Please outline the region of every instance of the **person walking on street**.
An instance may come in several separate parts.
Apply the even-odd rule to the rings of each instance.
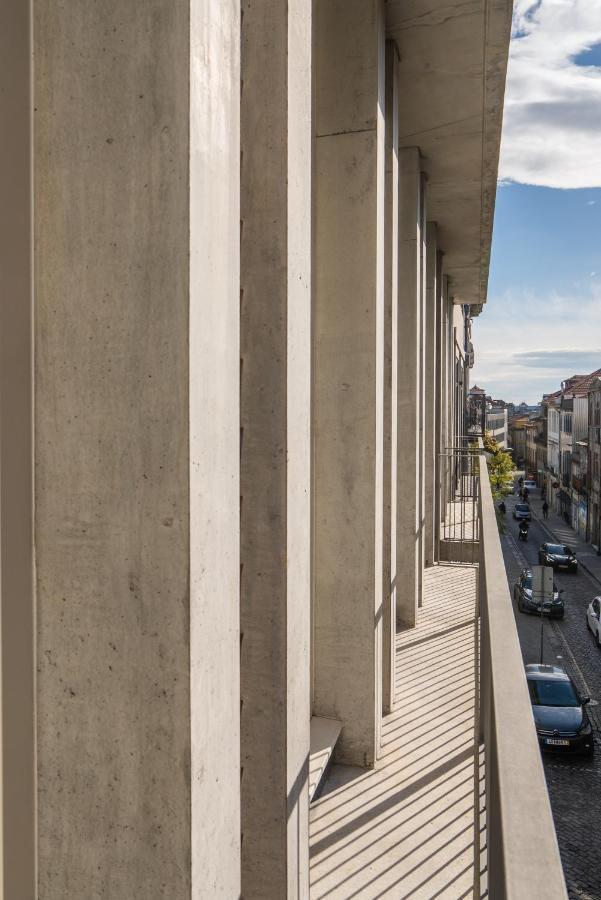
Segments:
[[[548,517],[549,510],[549,506],[547,500],[545,499],[542,506],[542,510],[544,518],[547,519]]]

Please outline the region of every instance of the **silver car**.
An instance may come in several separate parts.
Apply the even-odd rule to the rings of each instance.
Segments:
[[[518,521],[531,521],[531,513],[529,505],[526,503],[516,503],[513,512],[513,518]]]

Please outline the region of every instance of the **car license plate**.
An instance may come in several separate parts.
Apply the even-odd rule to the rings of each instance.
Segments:
[[[562,739],[546,738],[545,743],[549,745],[564,746],[569,746],[570,740]]]
[[[566,564],[560,564],[559,567],[561,569],[567,569],[568,567],[568,565]]]

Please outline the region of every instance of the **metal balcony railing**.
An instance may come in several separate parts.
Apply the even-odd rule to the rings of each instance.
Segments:
[[[439,561],[444,562],[457,562],[475,564],[478,558],[479,522],[478,505],[479,499],[478,436],[471,434],[465,437],[458,438],[456,446],[448,448],[441,456],[440,466],[441,488],[441,509],[444,510],[439,528]]]

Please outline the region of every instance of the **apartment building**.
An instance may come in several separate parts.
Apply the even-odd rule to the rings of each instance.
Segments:
[[[527,416],[519,415],[508,418],[508,444],[512,449],[512,454],[516,464],[522,467],[526,466],[527,446],[527,436],[526,427],[529,421]]]
[[[588,394],[588,481],[589,496],[588,513],[588,538],[598,551],[601,547],[601,378],[596,378],[591,383]]]
[[[505,448],[509,446],[509,434],[507,408],[491,402],[486,405],[486,431],[490,433],[495,441]]]
[[[525,424],[525,460],[527,470],[533,475],[536,480],[538,485],[542,486],[544,478],[544,473],[546,466],[546,417],[541,414],[529,419]]]
[[[453,496],[441,492],[441,460],[464,436],[469,321],[485,304],[511,9],[510,0],[451,6],[438,2],[242,2],[71,4],[8,1],[2,28],[2,157],[3,235],[1,515],[3,876],[5,900],[115,898],[309,898],[311,805],[329,760],[370,773],[383,764],[382,722],[395,705],[396,632],[413,630],[438,558],[437,536]],[[537,844],[538,857],[523,876],[534,895],[563,896],[558,856],[523,677],[508,678],[505,649],[503,697],[484,676],[482,731],[493,788],[488,811],[490,884],[511,880],[512,840]],[[523,727],[522,773],[509,779],[496,743],[509,733],[499,720],[506,702]],[[491,591],[499,591],[500,549],[485,476],[486,557]],[[505,809],[526,809],[528,813],[506,822]],[[478,602],[487,603],[484,568]],[[490,610],[511,608],[505,595]],[[500,665],[489,646],[486,666]]]

